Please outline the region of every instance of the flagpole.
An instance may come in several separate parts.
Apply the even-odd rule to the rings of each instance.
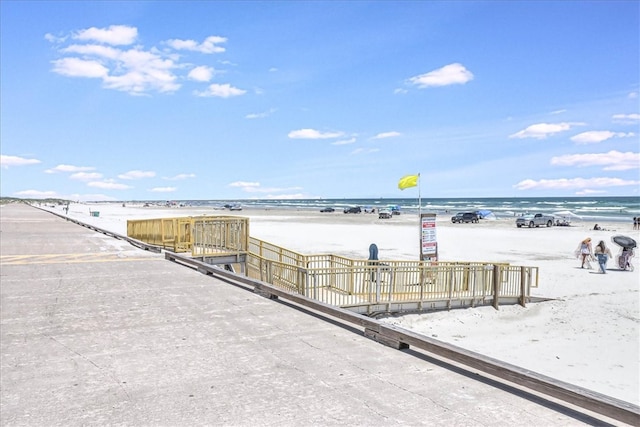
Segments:
[[[418,173],[418,180],[419,198],[418,202],[419,204],[419,217],[421,217],[421,192],[420,173]]]
[[[419,213],[418,217],[419,233],[419,260],[422,260],[422,233],[421,212],[421,186],[420,173],[418,173],[418,195]]]

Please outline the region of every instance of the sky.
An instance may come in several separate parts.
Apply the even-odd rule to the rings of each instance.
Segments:
[[[4,197],[39,198],[51,197],[82,201],[273,199],[413,197],[434,198],[505,197],[640,196],[640,2],[636,1],[227,1],[50,1],[4,0],[0,2],[0,195]],[[420,174],[420,187],[398,190],[398,181],[408,174]]]

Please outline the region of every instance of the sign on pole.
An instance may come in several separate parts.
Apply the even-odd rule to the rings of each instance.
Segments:
[[[436,226],[436,214],[430,213],[425,213],[420,215],[421,235],[420,237],[421,241],[421,246],[420,261],[437,261],[437,249]]]

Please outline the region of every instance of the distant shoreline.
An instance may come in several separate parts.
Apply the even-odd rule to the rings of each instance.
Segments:
[[[290,200],[274,199],[200,200],[166,200],[144,201],[94,202],[95,204],[104,203],[127,204],[141,206],[146,205],[164,207],[209,207],[223,209],[225,205],[239,205],[244,209],[277,210],[275,209],[310,211],[331,207],[339,211],[351,206],[371,207],[377,210],[390,206],[399,206],[401,212],[408,214],[428,213],[435,213],[439,215],[453,215],[458,212],[488,210],[494,213],[497,218],[507,219],[530,213],[556,214],[560,212],[570,212],[571,219],[592,222],[612,221],[617,222],[629,222],[636,216],[640,216],[640,197],[628,197],[613,196],[607,197],[505,198],[431,198],[421,199],[421,209],[417,198],[341,199],[294,199]]]

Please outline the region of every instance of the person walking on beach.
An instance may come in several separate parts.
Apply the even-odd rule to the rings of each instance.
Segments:
[[[576,253],[577,257],[581,259],[581,268],[585,268],[585,262],[588,269],[592,268],[589,262],[590,258],[592,258],[592,253],[591,238],[585,238],[580,244]]]
[[[633,271],[634,269],[631,263],[631,259],[634,254],[633,248],[629,247],[623,247],[622,251],[618,258],[618,263],[620,268],[624,271],[628,270]]]
[[[598,261],[600,268],[600,272],[604,274],[606,273],[606,265],[609,259],[612,255],[610,251],[606,246],[603,240],[601,240],[596,247],[594,253]]]

